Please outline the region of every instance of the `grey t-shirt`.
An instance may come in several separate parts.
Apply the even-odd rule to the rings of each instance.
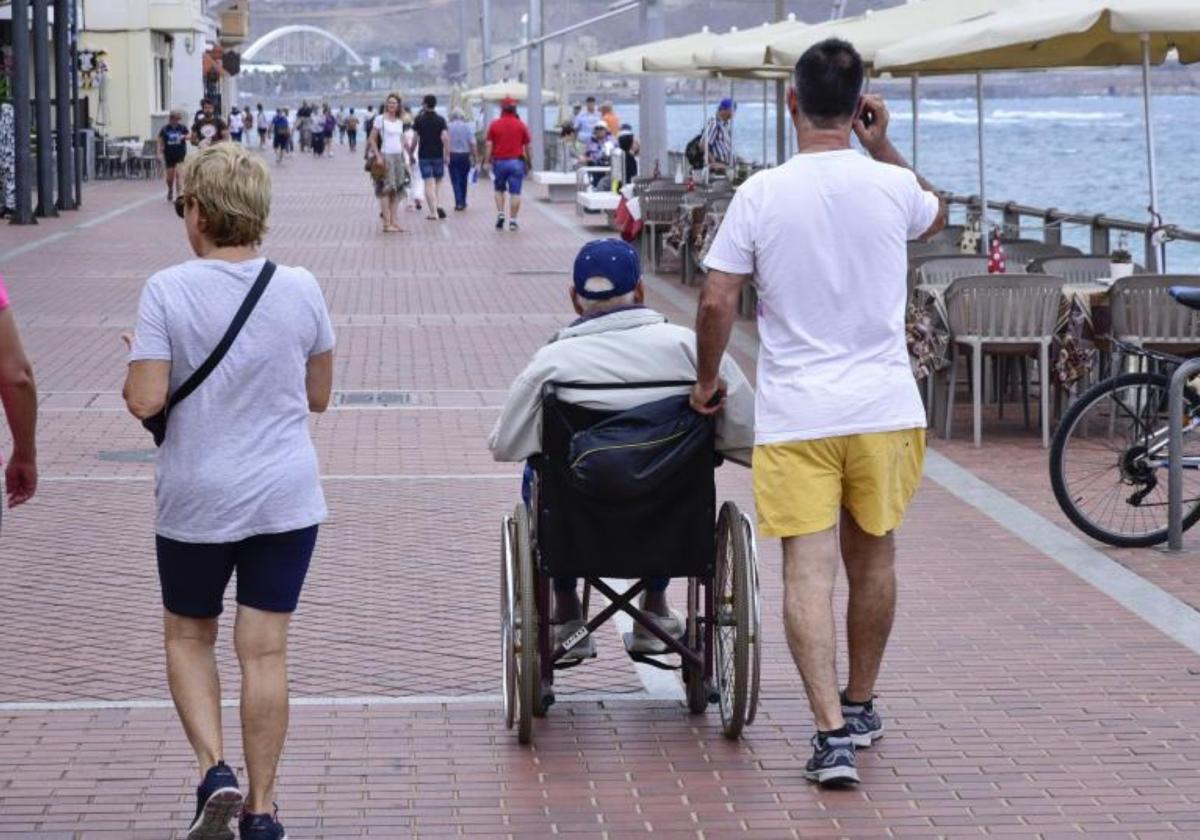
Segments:
[[[226,356],[197,390],[172,411],[157,463],[157,534],[173,540],[196,543],[231,543],[259,534],[280,533],[318,525],[327,515],[315,451],[309,434],[306,368],[309,357],[332,350],[334,338],[326,304],[315,278],[305,269],[281,265]],[[223,336],[263,265],[263,258],[239,263],[195,259],[153,274],[142,292],[131,360],[170,360],[172,393],[200,366]]]
[[[449,125],[450,153],[455,154],[465,154],[471,151],[475,135],[473,127],[467,122],[460,120],[453,120]]]

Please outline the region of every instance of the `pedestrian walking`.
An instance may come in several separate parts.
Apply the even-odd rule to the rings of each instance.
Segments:
[[[491,163],[497,213],[496,230],[503,230],[505,222],[505,195],[508,194],[508,221],[510,231],[519,231],[518,217],[521,203],[522,184],[526,173],[531,167],[531,136],[528,128],[517,114],[517,102],[511,98],[505,98],[501,104],[501,115],[489,126],[486,137],[485,163]],[[594,98],[589,99],[594,105]]]
[[[314,157],[319,158],[323,156],[325,152],[327,137],[325,122],[328,106],[325,106],[325,110],[314,114],[311,136],[311,150]]]
[[[328,156],[332,156],[333,144],[333,140],[337,125],[337,119],[327,103],[323,108],[322,129],[324,136],[324,154]]]
[[[255,118],[253,113],[248,106],[243,112],[242,118],[243,120],[243,131],[244,145],[249,146],[252,139],[255,127]]]
[[[931,186],[914,174],[887,138],[888,112],[882,98],[862,95],[864,64],[852,44],[831,38],[812,47],[798,60],[788,101],[800,152],[781,166],[755,174],[737,190],[705,261],[709,271],[697,317],[698,376],[691,404],[702,413],[722,388],[717,367],[729,339],[743,285],[753,280],[761,300],[753,480],[761,535],[782,538],[784,562],[784,623],[790,650],[803,680],[818,729],[805,776],[828,786],[858,783],[856,749],[869,747],[884,731],[873,693],[894,616],[896,589],[893,536],[920,481],[925,443],[925,413],[909,361],[905,338],[906,240],[931,237],[945,225],[946,207]],[[839,692],[832,599],[839,550],[850,588],[848,615],[849,673],[846,687]],[[850,147],[853,133],[870,158]]]
[[[291,128],[286,109],[278,108],[272,121],[273,137],[273,145],[277,164],[281,164],[285,156],[291,149]]]
[[[446,121],[436,110],[437,98],[433,95],[426,95],[423,100],[423,106],[413,122],[413,130],[417,138],[417,147],[419,151],[418,166],[424,185],[424,193],[428,210],[428,218],[432,220],[445,219],[446,214],[440,203],[440,188],[450,156],[448,125]]]
[[[255,126],[258,134],[259,142],[258,146],[260,150],[265,148],[267,137],[271,129],[271,119],[264,110],[262,103],[258,103],[255,115]]]
[[[196,811],[187,838],[233,838],[229,822],[239,815],[240,840],[283,840],[287,837],[274,809],[277,767],[288,728],[287,640],[321,524],[327,514],[307,416],[326,410],[331,392],[334,338],[322,291],[307,269],[272,264],[258,253],[269,212],[271,181],[262,159],[233,144],[216,144],[189,159],[184,190],[176,202],[196,259],[157,272],[143,289],[135,333],[123,336],[131,348],[124,397],[132,415],[163,431],[156,470],[156,552],[163,604],[167,675],[173,701],[199,765]],[[234,644],[241,670],[242,739],[250,785],[244,795],[223,750],[220,689],[214,649],[225,589],[235,572],[238,580]],[[198,371],[203,382],[181,395]]]
[[[214,101],[206,98],[202,100],[201,110],[195,117],[191,130],[191,143],[200,148],[205,148],[215,143],[229,139],[229,129],[227,123],[216,114]]]
[[[384,232],[403,232],[397,221],[397,211],[400,200],[404,198],[411,179],[404,139],[405,131],[402,114],[402,101],[399,93],[391,93],[381,108],[381,116],[376,117],[368,141],[372,173],[376,195],[379,200]]]
[[[240,108],[236,106],[232,108],[228,122],[230,138],[235,143],[241,144],[244,125]]]
[[[422,197],[424,193],[424,182],[418,162],[420,151],[420,140],[413,128],[414,119],[412,114],[405,108],[402,112],[402,119],[404,127],[404,146],[410,181],[407,192],[407,201],[405,207],[408,211],[421,211],[423,207]]]
[[[359,119],[355,112],[353,107],[350,107],[344,125],[347,140],[350,152],[354,153],[357,149],[357,145],[359,129]]]
[[[4,279],[0,276],[0,398],[13,446],[4,474],[7,504],[10,509],[29,501],[36,493],[38,482],[36,439],[38,396],[33,370],[22,344]]]
[[[345,145],[347,132],[346,123],[347,116],[340,106],[334,110],[338,135],[338,141],[339,145]]]
[[[179,109],[172,109],[169,114],[167,123],[160,129],[157,139],[157,157],[163,165],[167,187],[167,201],[173,201],[178,180],[177,168],[185,159],[190,131],[183,123],[183,111]]]
[[[596,109],[596,100],[594,96],[588,96],[585,101],[586,108],[575,113],[573,124],[578,137],[585,139],[591,137],[595,126],[602,118]]]
[[[454,210],[459,211],[466,211],[470,172],[477,162],[477,146],[473,127],[467,120],[465,112],[460,108],[453,108],[448,129],[449,143],[449,173],[455,200]]]
[[[308,151],[311,146],[312,134],[312,109],[305,100],[301,104],[296,113],[296,120],[295,129],[299,136],[299,149],[301,153]]]

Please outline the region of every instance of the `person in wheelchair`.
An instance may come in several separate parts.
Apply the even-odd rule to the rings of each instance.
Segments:
[[[666,317],[645,305],[638,252],[626,242],[617,239],[601,239],[585,244],[575,259],[570,299],[578,319],[558,332],[534,356],[512,384],[503,411],[491,433],[488,444],[496,461],[523,462],[541,452],[542,392],[546,383],[619,383],[692,381],[696,375],[696,338],[692,329],[668,323]],[[754,393],[737,363],[726,354],[719,365],[726,397],[724,411],[715,417],[715,447],[725,458],[749,467],[754,437]],[[622,411],[687,390],[670,387],[632,390],[560,390],[560,399],[582,408],[603,411]],[[576,578],[555,578],[552,618],[556,644],[568,639],[585,625]],[[650,579],[640,605],[670,636],[683,636],[683,619],[669,608],[666,596],[669,578]],[[663,653],[667,647],[647,630],[636,624],[629,653],[648,655]],[[568,651],[568,657],[576,660],[596,656],[590,634]],[[534,470],[527,463],[522,495],[528,506]]]

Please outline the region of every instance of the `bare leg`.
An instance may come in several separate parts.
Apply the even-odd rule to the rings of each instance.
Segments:
[[[386,231],[392,226],[390,204],[390,199],[386,193],[380,195],[379,199],[380,213],[384,230]]]
[[[495,205],[499,214],[503,215],[505,211],[505,193],[501,192],[494,192]]]
[[[427,206],[428,214],[430,218],[437,218],[438,198],[438,186],[440,182],[432,178],[424,179],[424,193]]]
[[[521,197],[517,195],[510,195],[509,206],[510,204],[510,220],[517,220],[521,204]]]
[[[220,705],[220,685],[214,650],[218,632],[218,620],[188,618],[164,611],[164,634],[169,688],[177,711],[190,744],[195,752],[201,775],[223,758],[223,746]]]
[[[397,192],[389,195],[388,202],[389,209],[387,215],[393,228],[398,231],[402,230],[398,222],[398,210],[400,202],[400,194]]]
[[[291,614],[267,612],[239,605],[235,630],[235,645],[242,672],[241,716],[245,754],[250,783],[245,809],[250,813],[268,813],[274,800],[276,771],[288,727],[287,635]]]
[[[176,172],[175,167],[169,167],[165,169],[165,177],[169,199],[173,198],[174,193]]]
[[[835,660],[836,640],[832,600],[838,555],[838,542],[835,528],[813,534],[783,539],[784,565],[784,618],[787,640],[794,660],[801,674],[818,729],[822,731],[836,730],[844,725],[839,699]]]
[[[870,702],[894,619],[896,600],[896,581],[894,561],[894,539],[891,533],[878,538],[861,530],[848,511],[843,510],[841,529],[841,544],[843,560],[849,583],[849,602],[847,618],[847,630],[849,654],[849,678],[846,691],[848,699],[857,702]]]

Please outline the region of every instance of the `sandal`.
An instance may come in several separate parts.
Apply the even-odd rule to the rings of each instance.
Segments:
[[[585,658],[594,658],[596,653],[593,635],[589,634],[570,648],[558,662],[577,662]],[[573,620],[560,624],[552,624],[553,642],[556,647],[585,627],[585,622],[581,620]]]
[[[627,645],[628,652],[634,654],[644,654],[655,655],[669,652],[667,647],[661,640],[640,624],[635,624],[630,640]],[[677,639],[681,639],[686,631],[686,624],[680,614],[672,610],[670,616],[660,616],[652,614],[646,614],[669,635]]]

